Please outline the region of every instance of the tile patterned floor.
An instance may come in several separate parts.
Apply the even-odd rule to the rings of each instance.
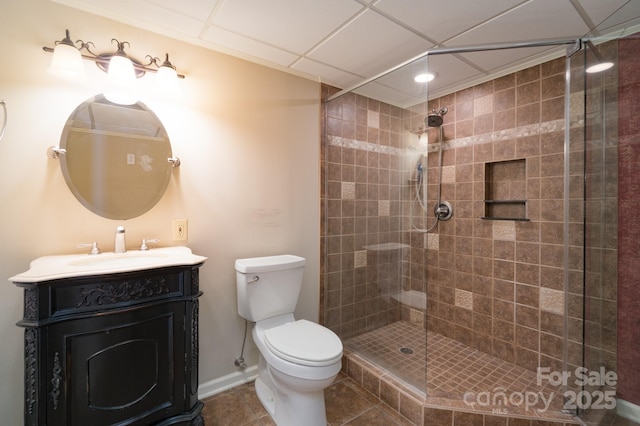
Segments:
[[[424,393],[425,389],[424,367],[426,358],[426,393],[429,397],[462,400],[465,392],[505,392],[506,396],[514,393],[543,392],[547,399],[551,394],[556,396],[551,405],[552,411],[559,411],[562,407],[562,398],[560,389],[547,385],[538,387],[536,373],[497,358],[439,334],[427,332],[426,339],[427,354],[425,354],[425,332],[423,328],[407,322],[399,321],[350,339],[345,342],[345,347],[361,355],[394,374],[405,382]],[[413,353],[407,354],[401,348],[413,349]]]
[[[325,390],[325,402],[327,414],[327,426],[411,426],[410,422],[374,397],[363,389],[352,380],[341,373],[333,384]],[[206,426],[275,426],[274,422],[260,403],[255,393],[254,383],[252,382],[231,389],[203,400],[204,406],[203,413]]]
[[[476,407],[471,411],[461,399],[465,391],[493,391],[499,387],[506,393],[532,391],[550,393],[553,388],[536,386],[536,375],[532,372],[473,349],[441,335],[428,333],[427,338],[429,354],[424,353],[424,329],[405,322],[393,324],[344,342],[350,371],[353,356],[359,366],[355,371],[361,371],[357,381],[341,372],[335,382],[325,390],[327,426],[403,426],[418,425],[441,426],[445,425],[466,426],[529,426],[566,425],[578,423],[559,413],[561,400],[554,401],[552,407],[555,411],[538,414],[537,419],[531,418],[531,412],[521,412],[515,407],[508,408],[508,419],[501,414],[496,416],[491,407],[487,410]],[[203,412],[206,425],[271,426],[276,425],[257,399],[253,382],[239,386],[203,400],[205,406]],[[428,395],[424,400],[423,413],[403,412],[402,407],[393,409],[385,399],[383,380],[391,375],[385,371],[391,365],[400,365],[398,372],[409,386],[397,385],[401,391],[418,399],[416,388],[424,389],[424,377],[425,356],[428,356]],[[594,418],[587,422],[588,426],[630,426],[638,424],[612,416],[604,418]],[[369,351],[367,358],[378,357],[373,365],[359,354],[353,354],[354,343]],[[363,368],[379,377],[373,382],[366,380]],[[414,349],[412,354],[400,353],[400,348]],[[418,419],[412,422],[399,413]],[[371,383],[377,383],[381,383],[372,390]]]

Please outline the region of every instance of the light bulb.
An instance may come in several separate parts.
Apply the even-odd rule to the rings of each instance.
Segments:
[[[54,49],[52,60],[48,71],[55,76],[69,79],[84,76],[84,67],[80,51],[74,46],[63,43],[58,43]]]
[[[116,83],[125,84],[132,84],[136,81],[135,72],[132,61],[124,56],[115,55],[111,57],[109,62],[108,75],[109,80]]]
[[[162,92],[170,95],[174,95],[179,93],[178,76],[175,68],[169,60],[169,56],[167,53],[164,61],[158,69],[156,77],[156,87]]]
[[[414,81],[420,83],[424,83],[432,81],[436,76],[436,74],[434,73],[422,73],[424,74],[419,74],[414,77]]]
[[[132,61],[127,57],[119,55],[113,55],[109,61],[107,90],[103,93],[109,101],[119,104],[126,105],[130,105],[137,102],[137,96],[135,96],[136,76]]]
[[[161,90],[166,93],[172,94],[178,92],[178,78],[177,73],[175,69],[167,66],[162,66],[157,70],[156,81],[156,86]]]

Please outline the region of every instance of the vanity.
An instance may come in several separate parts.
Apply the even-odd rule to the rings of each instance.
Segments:
[[[25,396],[25,425],[33,426],[172,425],[203,425],[202,404],[198,399],[198,299],[202,293],[199,289],[199,269],[207,258],[195,255],[186,247],[168,247],[142,251],[130,251],[121,254],[107,253],[92,255],[45,256],[32,261],[29,270],[9,279],[24,290],[24,315],[17,325],[24,328]]]

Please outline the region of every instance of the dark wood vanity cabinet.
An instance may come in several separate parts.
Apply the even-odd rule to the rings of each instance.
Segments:
[[[24,318],[17,324],[25,329],[25,425],[33,426],[172,425],[203,425],[202,404],[197,398],[198,376],[198,332],[199,264],[95,276],[69,278],[16,284],[24,289]]]

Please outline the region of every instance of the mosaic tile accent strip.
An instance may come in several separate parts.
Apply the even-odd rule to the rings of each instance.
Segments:
[[[394,155],[403,155],[407,153],[407,149],[402,149],[389,146],[346,138],[335,136],[326,136],[330,145],[340,147],[372,152]]]
[[[442,149],[446,150],[455,148],[494,143],[500,141],[512,140],[528,136],[540,135],[564,130],[564,120],[560,119],[537,124],[533,124],[519,127],[515,129],[510,129],[461,138],[447,140],[442,145]],[[414,148],[399,148],[363,141],[331,135],[327,135],[328,143],[333,146],[401,156],[415,153]],[[430,144],[427,148],[427,153],[436,152],[440,149],[438,144]],[[579,127],[580,123],[579,122],[571,127]]]
[[[450,149],[492,143],[502,141],[512,140],[529,136],[541,135],[554,132],[564,131],[564,119],[558,119],[545,122],[522,126],[513,129],[509,129],[460,138],[447,140],[443,145],[443,149]],[[437,144],[431,144],[428,148],[428,152],[435,152],[439,149]],[[579,128],[581,123],[572,123],[572,128]]]
[[[540,290],[540,301],[539,301],[541,310],[551,312],[562,315],[564,314],[564,292],[558,290],[554,290],[542,287]]]

